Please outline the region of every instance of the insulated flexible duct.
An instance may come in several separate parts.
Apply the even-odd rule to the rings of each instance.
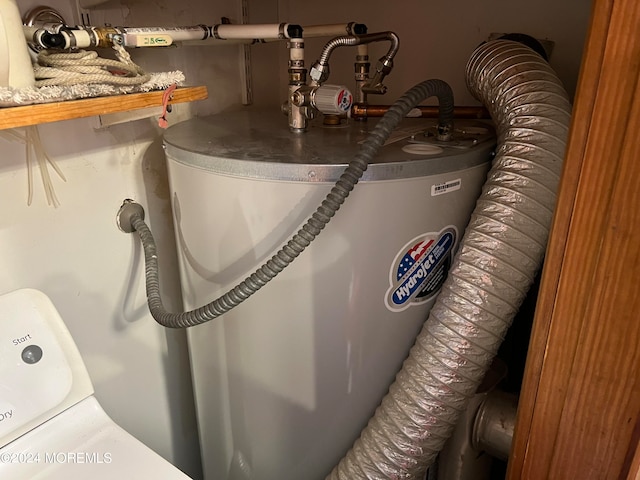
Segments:
[[[498,349],[542,262],[554,207],[570,118],[570,101],[560,81],[546,62],[529,48],[511,41],[494,41],[482,45],[473,54],[467,65],[467,84],[473,95],[485,104],[496,124],[498,132],[497,154],[447,279],[414,346],[386,396],[352,448],[327,478],[332,480],[383,479],[421,479],[451,433],[459,416],[476,390]]]
[[[440,105],[439,130],[448,131],[453,121],[453,94],[448,84],[440,80],[433,79],[424,81],[410,89],[391,107],[362,144],[359,152],[349,164],[320,206],[288,243],[252,274],[219,298],[204,306],[188,312],[172,313],[165,310],[160,293],[156,247],[152,233],[144,221],[142,208],[133,209],[131,215],[126,210],[126,202],[121,209],[118,221],[124,231],[137,231],[144,249],[145,263],[146,290],[149,309],[154,319],[163,326],[173,328],[184,328],[202,324],[227,312],[248,298],[269,282],[293,261],[310,244],[329,222],[353,189],[372,160],[391,133],[411,109],[428,97],[437,96]]]

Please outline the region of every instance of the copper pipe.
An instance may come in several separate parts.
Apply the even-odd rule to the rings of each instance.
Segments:
[[[354,104],[352,107],[352,118],[358,119],[362,119],[370,117],[382,117],[390,107],[389,105],[372,105]],[[490,119],[488,111],[482,106],[456,106],[454,109],[454,117],[462,119]],[[419,110],[422,118],[437,118],[439,109],[437,106],[417,106],[414,110]]]

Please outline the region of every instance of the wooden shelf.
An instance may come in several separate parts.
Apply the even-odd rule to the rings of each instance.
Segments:
[[[85,99],[34,105],[0,108],[0,130],[46,123],[120,112],[152,107],[162,106],[163,90],[145,93],[138,93]],[[202,86],[194,87],[180,87],[173,92],[171,104],[188,102],[206,99],[208,95],[207,88]]]

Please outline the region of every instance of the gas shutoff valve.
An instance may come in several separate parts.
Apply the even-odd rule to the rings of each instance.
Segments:
[[[348,114],[353,102],[353,97],[350,91],[346,87],[337,85],[323,85],[314,87],[308,86],[303,86],[298,89],[292,94],[291,99],[292,104],[297,107],[312,107],[326,115],[341,115]]]

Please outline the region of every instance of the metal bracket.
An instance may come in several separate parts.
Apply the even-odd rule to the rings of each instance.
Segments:
[[[133,200],[131,199],[125,199],[117,214],[116,220],[119,229],[126,233],[131,233],[135,231],[131,221],[133,216],[135,215],[139,216],[143,221],[145,217],[144,208]]]

